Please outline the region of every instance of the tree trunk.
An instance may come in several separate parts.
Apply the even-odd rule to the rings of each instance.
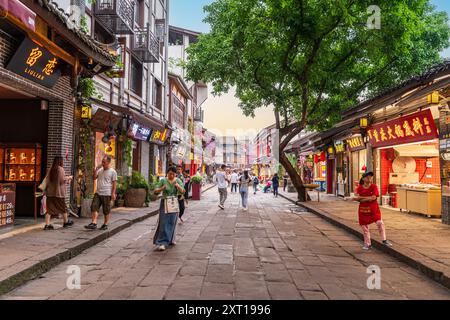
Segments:
[[[290,162],[283,150],[279,150],[280,162],[283,166],[288,174],[294,186],[297,191],[298,197],[298,201],[301,202],[305,202],[310,199],[306,192],[303,182],[300,175],[297,172]]]

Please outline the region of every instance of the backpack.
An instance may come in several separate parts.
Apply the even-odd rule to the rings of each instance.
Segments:
[[[258,177],[254,177],[253,183],[255,184],[259,184],[259,181]]]

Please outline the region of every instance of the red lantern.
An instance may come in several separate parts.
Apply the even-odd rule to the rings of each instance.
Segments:
[[[325,152],[321,152],[320,157],[320,161],[322,162],[326,161],[326,153]]]
[[[319,162],[319,158],[317,154],[315,154],[314,157],[314,163],[318,163]]]

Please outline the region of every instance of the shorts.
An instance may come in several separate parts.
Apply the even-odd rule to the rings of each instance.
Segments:
[[[99,212],[101,206],[103,209],[103,214],[105,215],[109,215],[111,211],[111,196],[103,196],[96,194],[95,194],[92,202],[91,209],[92,212]]]

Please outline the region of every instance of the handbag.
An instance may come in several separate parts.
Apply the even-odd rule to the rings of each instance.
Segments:
[[[48,174],[47,174],[40,185],[37,187],[41,190],[45,192],[47,188],[48,180]]]
[[[164,203],[165,213],[168,214],[178,213],[179,211],[179,207],[178,198],[174,196],[170,197],[168,197],[164,199]]]
[[[44,195],[41,201],[40,215],[43,216],[47,214],[47,207],[46,202],[47,198],[45,194]]]

